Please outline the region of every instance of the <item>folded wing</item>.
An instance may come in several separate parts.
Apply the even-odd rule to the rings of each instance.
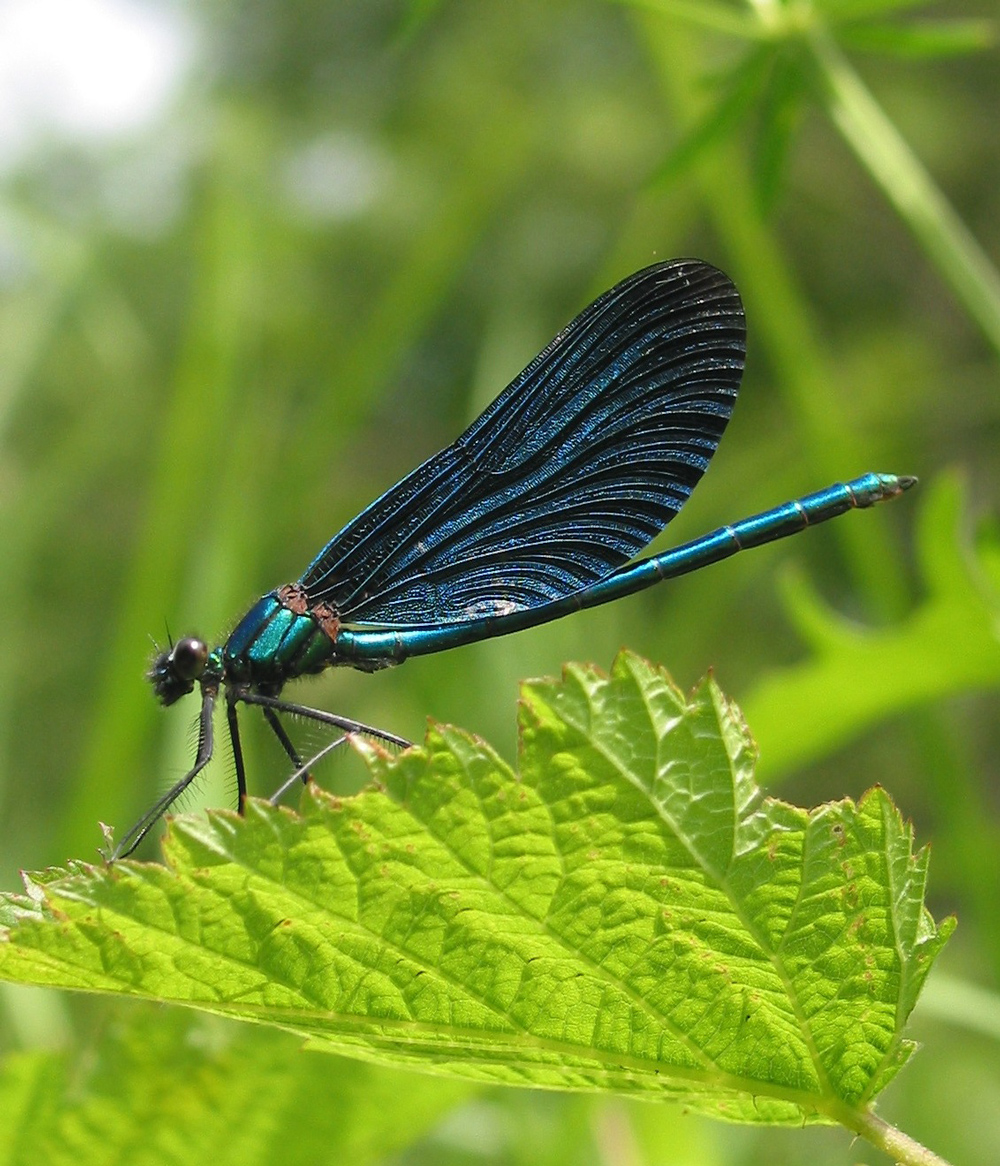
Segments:
[[[742,375],[745,355],[745,321],[738,292],[725,274],[698,260],[676,260],[643,269],[615,286],[577,316],[452,445],[433,456],[375,501],[329,542],[300,580],[311,603],[334,603],[345,624],[407,627],[455,623],[542,605],[600,580],[641,551],[681,507],[707,467],[731,413]]]

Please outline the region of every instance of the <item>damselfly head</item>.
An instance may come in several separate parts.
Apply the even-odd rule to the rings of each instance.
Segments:
[[[157,697],[165,706],[173,703],[193,690],[195,684],[204,673],[209,654],[208,644],[195,637],[183,637],[167,651],[157,655],[147,675]]]

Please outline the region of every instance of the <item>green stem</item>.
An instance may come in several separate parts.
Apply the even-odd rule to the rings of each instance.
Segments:
[[[871,1111],[845,1108],[844,1111],[831,1114],[839,1122],[887,1154],[893,1161],[901,1166],[949,1166],[947,1160],[934,1153],[900,1130],[888,1123]]]
[[[858,158],[862,162],[931,257],[971,316],[976,320],[994,348],[1000,353],[1000,276],[984,252],[843,55],[825,29],[814,25],[804,38],[822,82],[821,90],[828,114]]]

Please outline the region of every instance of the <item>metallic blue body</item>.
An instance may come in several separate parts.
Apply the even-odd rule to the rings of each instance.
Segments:
[[[332,639],[311,614],[295,614],[281,605],[277,590],[261,598],[242,619],[223,647],[224,672],[227,683],[244,683],[260,689],[278,689],[285,681],[332,666],[349,665],[366,671],[397,664],[412,656],[428,654],[535,626],[580,610],[616,600],[668,579],[694,571],[744,550],[788,536],[856,508],[864,508],[901,493],[912,480],[885,474],[869,473],[723,527],[680,546],[620,568],[599,581],[548,603],[449,624],[422,622],[385,627],[358,622],[342,624]],[[498,581],[498,599],[503,599],[502,582]]]
[[[329,750],[356,732],[399,746],[409,743],[383,730],[278,698],[286,681],[342,664],[369,672],[421,655],[524,629],[624,596],[901,492],[915,480],[871,473],[742,520],[662,554],[635,560],[681,508],[707,468],[735,405],[745,360],[745,321],[739,294],[727,276],[704,262],[682,259],[653,265],[621,281],[572,320],[459,437],[384,493],[329,541],[297,582],[277,588],[255,602],[220,648],[188,635],[157,656],[148,674],[158,700],[168,706],[200,686],[202,703],[196,763],[125,836],[111,857],[127,855],[209,762],[214,751],[213,708],[223,690],[241,807],[247,786],[236,711],[239,703],[257,704],[292,764],[292,782],[309,774],[277,714],[308,717],[339,731]]]
[[[727,526],[665,552],[623,567],[591,586],[542,606],[450,625],[387,628],[367,628],[362,625],[343,625],[332,648],[330,664],[358,664],[365,661],[399,663],[411,656],[427,654],[542,624],[582,609],[613,601],[644,589],[666,579],[689,573],[746,549],[795,534],[807,526],[821,523],[855,508],[864,508],[901,493],[913,480],[886,474],[868,473],[846,483],[840,483]]]
[[[330,665],[334,644],[315,618],[308,614],[298,614],[283,606],[276,589],[259,599],[240,621],[221,650],[226,683],[245,684],[260,690],[278,690],[287,679],[318,672]]]

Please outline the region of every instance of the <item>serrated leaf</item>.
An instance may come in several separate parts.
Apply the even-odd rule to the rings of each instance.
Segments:
[[[454,729],[433,726],[423,747],[392,758],[366,748],[379,787],[342,800],[311,790],[301,816],[252,801],[244,819],[224,812],[175,820],[165,845],[167,867],[125,861],[108,870],[83,867],[30,883],[31,895],[7,899],[10,934],[0,948],[0,974],[14,979],[173,1001],[289,1029],[330,1050],[476,1080],[669,1096],[729,1119],[800,1124],[866,1106],[911,1053],[901,1029],[950,926],[936,927],[922,903],[927,853],[913,854],[910,834],[884,791],[807,811],[761,795],[752,778],[756,752],[738,713],[710,680],[688,698],[654,667],[623,653],[609,678],[592,668],[568,667],[561,681],[534,681],[522,690],[520,767],[516,776],[486,744]]]

